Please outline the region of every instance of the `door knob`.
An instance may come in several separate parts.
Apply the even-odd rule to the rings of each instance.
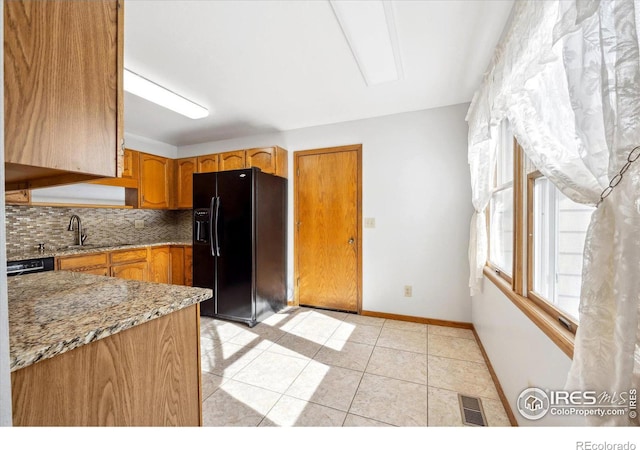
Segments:
[[[349,244],[353,244],[355,242],[353,237],[351,238],[350,238],[348,242]]]

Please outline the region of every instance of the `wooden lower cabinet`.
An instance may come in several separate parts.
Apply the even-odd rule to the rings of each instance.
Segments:
[[[199,332],[199,305],[196,304],[53,357],[11,373],[13,426],[202,426]]]
[[[178,285],[185,285],[185,264],[184,255],[185,251],[184,247],[177,246],[173,246],[171,249],[171,283]]]
[[[103,270],[109,273],[108,264],[109,258],[108,253],[102,252],[98,253],[93,253],[84,255],[61,257],[58,258],[56,262],[56,270],[67,270],[88,273],[93,273],[93,271],[101,271]]]
[[[98,268],[88,269],[80,271],[77,271],[83,273],[97,275],[106,276],[110,276],[110,272],[109,268],[105,267],[100,267]]]
[[[73,256],[58,257],[56,261],[56,270],[68,270],[91,274],[109,276],[126,279],[192,286],[192,246],[173,245],[173,246],[150,247],[128,250],[121,250],[110,252],[102,252]]]
[[[149,281],[159,283],[169,283],[171,279],[171,272],[172,264],[171,257],[172,255],[170,246],[164,247],[152,247],[149,251]]]
[[[131,280],[148,281],[148,265],[146,261],[142,262],[127,263],[111,267],[111,276],[113,277]]]
[[[184,267],[184,284],[188,286],[193,286],[193,265],[192,250],[192,246],[186,246],[185,249],[184,262],[185,260]]]
[[[148,258],[148,248],[124,250],[110,252],[111,276],[114,277],[132,280],[149,281]]]

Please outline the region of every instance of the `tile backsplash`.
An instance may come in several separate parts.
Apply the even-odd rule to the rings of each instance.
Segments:
[[[112,245],[124,243],[150,243],[168,241],[191,241],[191,210],[179,211],[108,208],[77,208],[55,207],[17,206],[7,205],[6,210],[6,242],[8,254],[36,249],[39,243],[45,243],[46,249],[55,249],[75,244],[76,232],[67,230],[71,216],[75,214],[81,218],[83,230],[87,237],[85,243]],[[135,220],[144,220],[144,228],[135,229]]]

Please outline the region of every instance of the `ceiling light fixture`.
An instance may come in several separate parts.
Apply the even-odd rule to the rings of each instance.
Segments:
[[[402,79],[403,73],[394,16],[393,5],[391,1],[379,1],[330,0],[335,15],[342,29],[366,83],[369,86]]]
[[[209,116],[209,111],[205,108],[153,82],[127,69],[124,69],[124,90],[159,105],[172,110],[192,119],[199,119]]]

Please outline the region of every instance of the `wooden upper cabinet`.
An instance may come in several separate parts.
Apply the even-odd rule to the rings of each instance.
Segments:
[[[237,151],[226,152],[218,154],[218,170],[221,171],[243,169],[246,167],[245,162],[245,150],[241,150]]]
[[[218,170],[218,154],[213,154],[209,155],[197,156],[197,173],[215,172],[219,171]]]
[[[31,200],[31,190],[20,190],[18,191],[7,191],[5,194],[5,203],[8,205],[26,205],[30,204]]]
[[[275,147],[255,148],[246,150],[246,168],[257,167],[264,172],[286,178],[287,176],[287,168],[288,164],[287,157],[287,151],[277,146]]]
[[[48,186],[103,177],[117,177],[122,164],[123,112],[122,76],[123,72],[123,2],[115,0],[99,1],[16,1],[4,1],[4,57],[5,183],[9,190]]]
[[[167,158],[139,152],[139,160],[140,174],[138,195],[139,199],[139,208],[162,209],[168,209],[170,206],[170,193],[169,188],[172,178],[172,160]]]
[[[139,159],[138,152],[130,149],[124,149],[123,168],[121,177],[129,179],[139,179]]]
[[[197,158],[193,157],[194,158],[185,158],[179,159],[174,162],[175,170],[175,208],[191,209],[193,202],[193,174],[197,167]]]

